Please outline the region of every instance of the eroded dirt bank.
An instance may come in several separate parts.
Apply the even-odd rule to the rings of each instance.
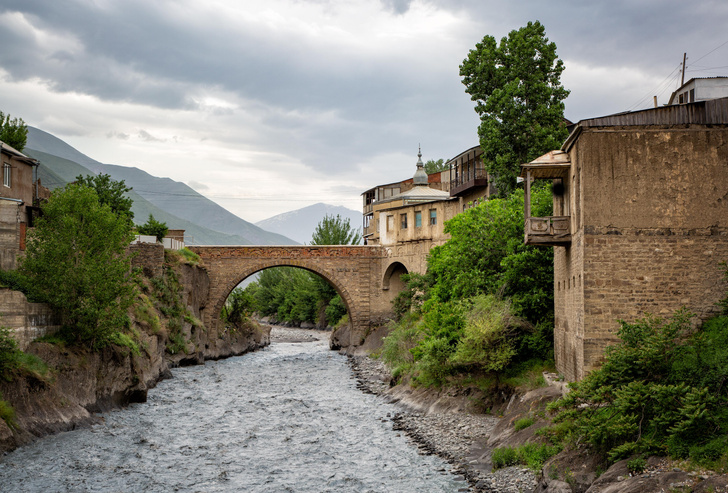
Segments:
[[[217,359],[246,353],[269,344],[270,327],[253,324],[242,329],[219,331],[202,326],[200,320],[209,287],[209,279],[204,269],[196,266],[171,262],[165,264],[164,280],[153,281],[170,289],[176,299],[167,300],[166,314],[160,309],[162,304],[148,301],[155,296],[152,279],[146,279],[132,314],[133,327],[139,334],[140,354],[134,354],[126,347],[110,346],[99,352],[44,342],[33,342],[26,351],[38,356],[46,362],[50,370],[46,378],[20,377],[10,382],[0,381],[0,390],[4,399],[16,410],[12,428],[0,419],[0,452],[5,452],[48,434],[74,429],[89,423],[94,419],[93,413],[136,402],[145,402],[148,390],[160,380],[171,376],[170,368],[182,365],[200,364],[209,359]],[[182,307],[177,318],[170,315],[169,304]],[[169,341],[173,336],[176,342],[171,352]]]

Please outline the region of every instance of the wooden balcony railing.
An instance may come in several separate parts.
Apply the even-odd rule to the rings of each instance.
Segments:
[[[480,187],[487,186],[487,171],[483,168],[479,167],[474,169],[466,170],[464,173],[460,174],[455,178],[450,180],[450,195],[454,197],[466,192],[475,187]]]
[[[570,221],[570,216],[552,216],[548,217],[530,217],[525,220],[525,243],[533,245],[554,246],[563,246],[571,244]]]

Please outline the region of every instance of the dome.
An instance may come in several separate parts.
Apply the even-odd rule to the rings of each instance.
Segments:
[[[428,186],[428,176],[425,170],[424,171],[424,166],[421,159],[422,154],[421,153],[421,149],[418,149],[418,160],[416,164],[417,169],[413,177],[413,182],[415,186],[423,186],[421,185]]]

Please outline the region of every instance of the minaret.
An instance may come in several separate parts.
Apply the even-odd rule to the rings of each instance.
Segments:
[[[418,160],[416,164],[417,169],[413,177],[414,186],[428,186],[428,177],[421,159],[422,155],[420,146],[418,146]]]

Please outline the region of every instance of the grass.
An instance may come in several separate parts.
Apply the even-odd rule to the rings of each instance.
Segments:
[[[561,447],[552,445],[529,443],[516,447],[503,447],[494,449],[491,458],[494,470],[515,465],[524,465],[536,472],[540,471],[547,460],[554,455],[561,451]]]
[[[13,407],[6,401],[2,399],[2,395],[0,392],[0,417],[12,430],[17,429],[17,424],[15,421],[15,411]]]
[[[529,416],[530,417],[525,417],[517,420],[515,421],[514,426],[515,431],[519,431],[529,427],[535,422],[535,419]]]

